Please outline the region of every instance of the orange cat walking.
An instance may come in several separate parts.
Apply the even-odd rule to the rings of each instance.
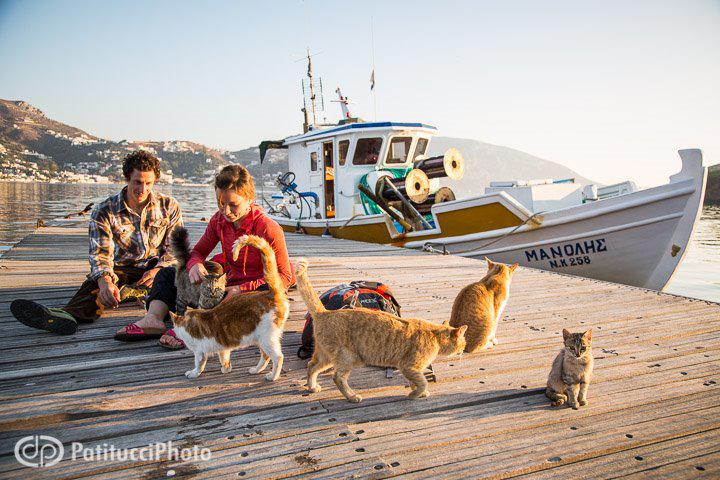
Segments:
[[[486,258],[488,266],[488,271],[482,279],[463,288],[455,299],[449,324],[455,327],[466,325],[468,329],[466,336],[466,352],[475,352],[485,348],[490,348],[498,343],[496,336],[497,328],[501,316],[509,296],[509,288],[512,276],[518,264],[510,266],[500,263],[496,263]]]
[[[465,347],[464,333],[467,327],[453,328],[447,325],[440,325],[418,319],[404,319],[382,311],[363,308],[327,311],[307,278],[307,261],[303,259],[298,264],[296,270],[299,291],[312,316],[315,342],[313,355],[308,365],[307,389],[318,393],[321,389],[317,382],[319,373],[335,367],[334,382],[349,402],[357,403],[363,399],[349,387],[347,380],[352,368],[364,365],[398,368],[410,382],[412,391],[408,396],[413,399],[427,396],[427,382],[422,371],[439,355],[460,355]]]

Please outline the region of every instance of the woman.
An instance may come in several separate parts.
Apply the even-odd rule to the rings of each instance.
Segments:
[[[247,169],[239,165],[225,166],[215,177],[215,190],[219,211],[211,218],[202,237],[193,249],[187,266],[190,280],[198,284],[208,273],[202,263],[219,242],[223,252],[212,259],[222,264],[227,275],[227,285],[224,301],[231,297],[242,293],[266,288],[260,252],[252,247],[243,247],[237,261],[233,261],[232,248],[234,242],[240,236],[250,234],[265,238],[272,247],[276,256],[279,274],[287,288],[296,281],[288,255],[282,228],[264,213],[262,208],[253,203],[255,194],[253,181]],[[165,320],[169,310],[175,310],[174,266],[159,271],[147,300],[147,313],[142,319],[123,328],[116,335],[116,339],[123,341],[141,340],[151,338],[144,330],[156,331],[165,327]],[[175,337],[173,330],[169,329],[160,338],[160,345],[170,349],[184,349],[184,343]]]

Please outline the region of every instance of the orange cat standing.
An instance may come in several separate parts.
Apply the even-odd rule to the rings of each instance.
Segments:
[[[398,368],[410,382],[412,391],[408,397],[412,399],[428,396],[427,383],[422,371],[439,355],[448,356],[461,354],[465,345],[465,327],[453,328],[444,324],[436,324],[420,319],[406,319],[381,311],[364,308],[333,310],[326,310],[307,277],[307,260],[301,259],[296,268],[298,289],[312,316],[315,342],[314,353],[308,365],[308,375],[307,388],[313,392],[319,392],[321,388],[317,382],[318,375],[324,371],[334,367],[335,371],[333,379],[338,388],[348,401],[356,403],[363,399],[349,387],[347,380],[352,369],[364,365]]]
[[[449,323],[453,327],[467,326],[465,351],[472,353],[486,348],[490,348],[498,343],[496,336],[498,323],[505,307],[509,296],[509,288],[512,276],[518,264],[510,266],[500,263],[496,263],[486,258],[488,266],[488,271],[482,279],[463,288],[457,296],[454,302]]]

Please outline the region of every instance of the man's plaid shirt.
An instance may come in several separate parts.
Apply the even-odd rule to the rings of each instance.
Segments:
[[[126,186],[121,192],[105,200],[93,210],[89,226],[89,259],[91,270],[89,277],[95,280],[108,273],[116,284],[118,279],[113,270],[115,266],[132,266],[145,269],[155,262],[157,267],[169,266],[174,261],[170,245],[170,232],[183,224],[179,205],[174,198],[156,193],[151,193],[148,203],[140,214],[131,210],[125,202]]]

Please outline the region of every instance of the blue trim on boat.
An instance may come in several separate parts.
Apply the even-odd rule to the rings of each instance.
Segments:
[[[433,126],[421,123],[407,123],[385,122],[372,122],[368,123],[353,123],[326,130],[308,132],[308,133],[295,137],[291,137],[285,140],[285,144],[293,143],[307,140],[314,137],[331,135],[341,131],[359,129],[392,127],[411,128],[423,128],[437,130],[437,128]]]

